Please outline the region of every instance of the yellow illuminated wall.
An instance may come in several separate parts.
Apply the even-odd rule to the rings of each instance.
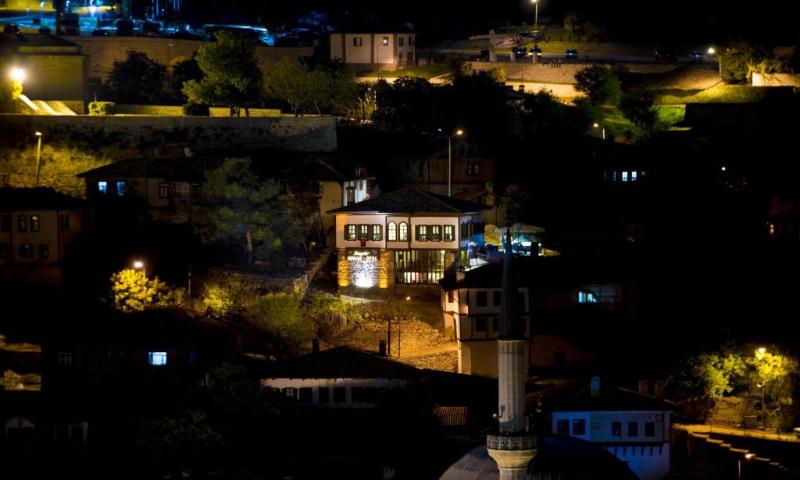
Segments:
[[[337,269],[338,283],[339,287],[345,287],[349,286],[349,267],[348,263],[345,249],[338,249],[338,256]]]
[[[379,269],[378,274],[378,284],[379,288],[389,288],[393,274],[393,255],[391,251],[384,249],[382,249],[379,254],[379,261],[378,265]]]

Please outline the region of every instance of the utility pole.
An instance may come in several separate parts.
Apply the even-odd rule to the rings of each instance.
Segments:
[[[36,130],[35,134],[37,137],[37,141],[36,164],[36,169],[35,186],[39,185],[41,165],[41,155],[42,137],[42,133]]]

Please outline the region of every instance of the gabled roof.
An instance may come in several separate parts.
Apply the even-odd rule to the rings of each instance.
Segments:
[[[270,365],[262,365],[260,376],[264,378],[378,378],[401,379],[414,379],[420,377],[423,371],[411,366],[389,359],[378,354],[355,349],[346,346],[342,346],[300,356],[283,362]]]
[[[553,412],[564,411],[667,411],[676,410],[676,406],[672,403],[655,397],[612,385],[601,383],[598,396],[592,396],[590,387],[585,384],[576,389],[562,395],[555,395],[548,400],[545,405],[546,409]]]
[[[203,180],[205,170],[218,166],[223,160],[216,158],[183,157],[185,158],[161,158],[139,159],[129,159],[116,162],[78,174],[78,178],[134,178],[138,177],[155,178],[162,178],[171,180],[199,182]]]
[[[412,187],[408,187],[380,195],[374,198],[329,211],[328,213],[381,213],[418,215],[425,214],[459,214],[476,213],[489,208],[484,205],[428,192]]]
[[[0,188],[0,211],[27,210],[63,210],[89,208],[89,204],[85,200],[67,195],[56,191],[51,188],[38,187],[40,188]]]

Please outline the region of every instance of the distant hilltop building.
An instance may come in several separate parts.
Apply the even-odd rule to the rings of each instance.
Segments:
[[[393,71],[399,67],[416,65],[416,34],[412,32],[389,31],[380,30],[376,31],[331,33],[330,38],[330,55],[332,60],[338,60],[347,65],[367,68]]]

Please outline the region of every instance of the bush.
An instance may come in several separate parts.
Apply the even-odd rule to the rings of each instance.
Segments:
[[[279,292],[264,294],[256,300],[251,313],[252,322],[275,337],[281,337],[292,343],[301,344],[311,340],[315,332],[314,324],[304,314],[299,296],[293,293]]]
[[[157,277],[149,278],[142,272],[128,268],[120,271],[112,275],[111,280],[112,285],[111,290],[112,298],[115,308],[122,312],[142,311],[147,308],[157,306],[163,306],[182,303],[182,292],[172,291],[162,282]]]
[[[116,112],[116,105],[114,102],[98,101],[94,101],[89,103],[89,115],[100,116],[114,115]]]
[[[194,103],[190,102],[182,105],[183,114],[187,116],[210,116],[210,110],[208,105],[204,104]]]
[[[205,311],[209,312],[213,317],[224,317],[232,313],[236,305],[234,293],[230,289],[218,284],[206,285],[202,301],[202,305]]]

